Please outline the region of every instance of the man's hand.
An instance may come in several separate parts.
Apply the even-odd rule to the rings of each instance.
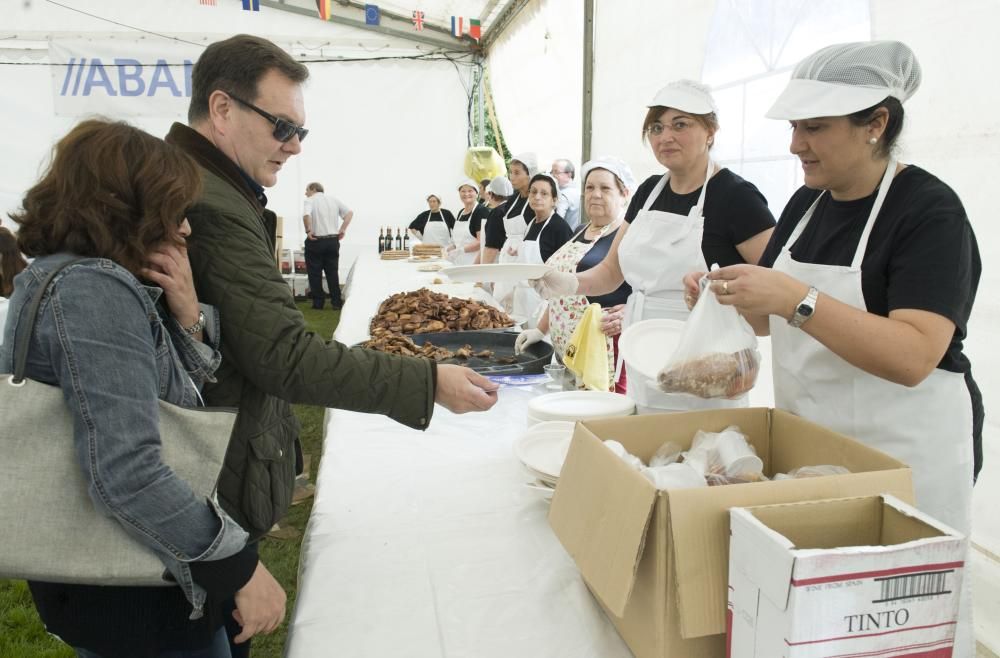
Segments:
[[[307,234],[307,240],[315,240],[316,238],[312,231],[308,229]]]
[[[497,390],[500,386],[470,369],[455,365],[437,365],[437,383],[435,393],[435,402],[443,406],[450,411],[459,414],[471,411],[484,411],[489,409],[497,402]]]
[[[346,229],[343,229],[339,231],[337,235],[339,240],[343,241],[345,237],[346,233]]]
[[[240,644],[259,634],[269,634],[279,626],[285,615],[286,595],[281,586],[264,566],[262,562],[258,562],[255,570],[249,581],[235,595],[236,609],[233,613],[233,617],[242,628],[240,634],[233,639],[235,643]]]

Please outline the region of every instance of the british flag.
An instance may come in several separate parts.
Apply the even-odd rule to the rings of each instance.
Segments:
[[[412,13],[413,18],[412,19],[416,31],[422,31],[424,26],[424,12],[415,9]]]

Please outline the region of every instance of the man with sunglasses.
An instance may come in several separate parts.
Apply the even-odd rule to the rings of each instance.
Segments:
[[[193,69],[188,125],[173,124],[166,139],[186,151],[200,166],[204,191],[186,215],[193,230],[186,243],[199,299],[217,308],[221,323],[223,363],[202,393],[209,406],[238,407],[239,412],[218,485],[218,498],[223,508],[257,540],[287,513],[294,487],[299,426],[289,403],[299,403],[381,414],[421,431],[429,425],[435,401],[456,413],[489,409],[496,401],[496,385],[468,369],[345,346],[310,333],[275,263],[275,217],[266,207],[265,188],[273,186],[284,164],[301,150],[307,132],[302,88],[309,70],[273,43],[255,36],[239,35],[206,47]],[[272,632],[284,618],[285,594],[255,554],[245,560],[244,577],[229,584],[234,594],[233,656],[248,655],[248,640],[255,634]]]

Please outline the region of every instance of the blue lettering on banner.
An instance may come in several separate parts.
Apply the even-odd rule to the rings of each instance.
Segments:
[[[158,59],[155,65],[143,64],[138,59],[128,58],[115,58],[113,64],[105,65],[100,58],[78,58],[72,57],[67,64],[62,84],[59,92],[59,96],[93,96],[103,94],[110,97],[120,96],[129,97],[164,95],[168,94],[174,97],[191,97],[193,61],[185,59],[183,65],[184,78],[182,82],[177,79],[166,59]],[[108,66],[114,66],[117,70],[117,76],[108,74]]]

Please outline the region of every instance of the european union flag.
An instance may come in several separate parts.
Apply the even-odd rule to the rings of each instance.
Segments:
[[[380,25],[380,11],[378,5],[369,4],[365,4],[365,21],[367,25]]]

